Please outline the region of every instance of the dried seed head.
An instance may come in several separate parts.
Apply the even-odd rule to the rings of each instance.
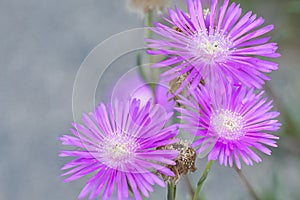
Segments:
[[[181,85],[181,84],[185,79],[188,75],[188,73],[184,73],[186,74],[183,74],[174,79],[169,82],[169,93],[174,94],[175,94],[177,90],[178,90]],[[172,97],[176,100],[178,100],[178,97],[176,96]],[[183,90],[181,93],[184,92]]]
[[[128,5],[129,9],[134,12],[139,12],[137,13],[145,14],[151,11],[155,11],[159,12],[163,10],[164,7],[167,2],[167,0],[129,0]]]
[[[192,147],[191,149],[190,145],[191,144],[186,141],[181,141],[179,142],[174,144],[161,147],[159,149],[176,150],[180,152],[176,159],[175,158],[176,165],[168,165],[167,167],[172,170],[175,174],[175,176],[174,177],[170,177],[165,175],[161,175],[165,181],[170,181],[172,185],[176,185],[180,179],[180,175],[184,174],[185,176],[189,171],[193,172],[196,171],[195,163],[196,157],[196,152]]]
[[[186,88],[182,89],[181,90],[178,94],[177,92],[178,95],[175,95],[177,91],[180,87],[183,82],[184,82],[186,78],[189,74],[189,72],[188,72],[181,75],[180,75],[174,79],[169,82],[169,87],[168,92],[173,95],[172,96],[169,100],[169,101],[173,99],[176,101],[180,99],[179,95],[189,96],[189,94],[187,92]],[[201,77],[200,84],[204,86],[205,84],[205,80],[202,78]],[[200,86],[201,85],[197,86],[200,87]],[[188,86],[190,85],[189,83]]]

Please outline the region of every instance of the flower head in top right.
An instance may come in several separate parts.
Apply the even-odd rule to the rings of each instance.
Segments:
[[[277,147],[276,142],[278,137],[269,133],[279,130],[281,124],[275,119],[280,113],[272,110],[272,101],[267,101],[267,98],[262,97],[264,92],[254,93],[253,89],[248,89],[241,86],[236,86],[226,85],[224,90],[208,91],[205,87],[191,91],[193,100],[187,99],[184,97],[177,101],[184,107],[178,109],[182,114],[181,118],[186,122],[182,124],[182,128],[195,135],[198,138],[193,142],[192,147],[196,147],[198,154],[208,150],[208,160],[218,160],[221,165],[228,165],[233,166],[233,162],[238,168],[242,168],[240,158],[246,165],[253,165],[253,161],[258,162],[263,161],[256,152],[259,151],[269,155],[271,154],[271,150],[265,146]]]

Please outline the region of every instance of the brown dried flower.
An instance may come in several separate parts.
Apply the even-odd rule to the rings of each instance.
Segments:
[[[189,72],[188,72],[181,75],[180,75],[174,79],[169,82],[169,86],[168,93],[173,95],[169,100],[169,101],[173,99],[176,101],[180,99],[179,95],[175,95],[177,91],[180,87],[183,82],[189,74]],[[182,90],[178,93],[185,96],[189,96],[186,91],[186,88],[182,89],[180,89]],[[204,86],[205,84],[205,80],[203,78],[200,80],[200,84]],[[179,106],[181,105],[177,102]],[[200,86],[201,85],[197,86],[200,87]],[[189,87],[189,84],[188,85]]]
[[[179,142],[174,144],[161,147],[159,149],[176,150],[180,152],[177,158],[175,159],[176,165],[168,165],[167,167],[172,170],[175,174],[175,176],[174,177],[170,177],[165,175],[161,175],[165,181],[170,181],[172,185],[176,185],[180,179],[180,175],[184,174],[185,176],[189,171],[194,172],[197,168],[195,167],[196,153],[194,149],[190,147],[189,143],[185,141],[181,141]]]
[[[185,79],[188,75],[188,73],[184,73],[186,74],[183,74],[174,79],[169,82],[169,93],[174,94],[175,94],[177,90],[178,90],[181,85],[181,84]],[[175,98],[173,99],[178,100],[178,97],[176,96],[173,97]],[[181,94],[184,92],[182,91],[180,94]]]
[[[159,12],[163,10],[164,7],[168,0],[129,0],[129,7],[131,11],[137,12],[143,14],[145,14],[151,11],[155,11]]]

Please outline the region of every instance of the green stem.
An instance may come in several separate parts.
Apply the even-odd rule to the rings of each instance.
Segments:
[[[177,199],[176,198],[176,186],[177,185],[173,186],[173,200]]]
[[[153,26],[152,22],[153,16],[153,12],[154,11],[150,10],[147,13],[145,24],[147,26],[146,35],[147,38],[151,38],[153,37],[152,32],[149,28]],[[154,69],[151,68],[150,71],[150,80],[152,83],[156,83],[157,81],[157,75]],[[150,85],[153,95],[154,100],[156,101],[155,88],[156,84],[150,84]],[[154,61],[153,56],[149,54],[148,55],[148,59],[149,67]]]
[[[146,84],[148,81],[147,75],[142,66],[142,58],[141,53],[138,53],[137,56],[137,61],[138,71],[140,75]]]
[[[172,189],[170,185],[170,183],[168,183],[167,188],[167,200],[172,200]]]
[[[173,185],[173,184],[169,182],[168,185],[167,200],[175,200],[176,198],[176,185]]]
[[[235,169],[239,176],[242,181],[246,187],[249,193],[254,200],[259,200],[259,198],[255,192],[249,181],[248,181],[246,177],[242,172],[242,171],[235,166]]]
[[[169,184],[168,182],[167,193],[167,200],[172,200],[173,196],[173,189],[170,182]]]
[[[213,163],[212,159],[211,161],[210,161],[207,163],[205,168],[197,184],[197,187],[194,195],[193,200],[197,200],[201,189],[205,180],[206,180],[208,174]]]
[[[147,26],[146,37],[147,38],[152,38],[152,30],[151,32],[150,27],[154,26],[152,24],[152,22],[153,14],[151,10],[147,13],[145,25]],[[148,61],[150,64],[153,63],[153,58],[152,56],[148,54]]]

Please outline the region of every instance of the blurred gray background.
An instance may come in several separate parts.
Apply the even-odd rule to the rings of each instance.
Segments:
[[[0,200],[32,200],[75,199],[85,184],[86,179],[78,180],[71,183],[63,183],[60,174],[60,169],[68,159],[58,158],[58,152],[62,147],[57,139],[62,133],[67,133],[73,118],[72,111],[72,91],[77,71],[84,59],[95,46],[113,34],[130,29],[143,26],[143,18],[133,13],[128,13],[125,0],[0,0],[0,64],[1,68],[0,77],[0,109],[1,113],[0,128]],[[300,30],[300,1],[295,0],[279,1],[273,0],[257,1],[236,0],[241,3],[244,11],[251,10],[266,19],[266,23],[275,24],[275,29],[272,33],[273,41],[278,41],[282,57],[276,60],[280,63],[280,69],[271,75],[272,80],[269,84],[276,102],[276,106],[282,114],[281,119],[283,126],[280,132],[279,148],[274,149],[272,157],[263,156],[263,162],[253,167],[243,166],[243,171],[261,199],[300,199],[300,136],[299,129],[300,119],[299,115],[300,111],[299,101],[300,93]],[[214,164],[203,189],[205,199],[251,199],[234,170]],[[202,160],[198,164],[198,172],[189,176],[194,186],[206,162]],[[124,61],[115,63],[115,71],[124,64],[129,69],[136,62],[129,58]],[[181,181],[179,186],[178,199],[187,199],[185,183]],[[157,188],[150,198],[154,199],[164,199],[165,191]],[[179,6],[183,3],[178,0]]]

